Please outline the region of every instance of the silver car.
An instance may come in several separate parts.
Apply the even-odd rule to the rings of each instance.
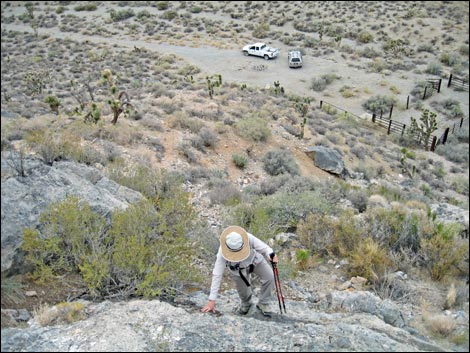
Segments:
[[[302,55],[300,51],[296,50],[293,50],[288,52],[288,63],[290,68],[293,68],[302,67],[303,62],[302,59]]]

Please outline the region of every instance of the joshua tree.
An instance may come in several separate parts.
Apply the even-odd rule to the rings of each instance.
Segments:
[[[297,112],[301,115],[302,119],[301,126],[301,131],[299,137],[301,139],[303,139],[304,135],[304,129],[307,119],[307,115],[310,102],[310,98],[304,98],[303,101],[297,101],[294,105],[295,108]]]
[[[435,112],[431,112],[427,109],[425,109],[422,114],[420,118],[420,123],[413,117],[411,117],[411,126],[410,128],[411,132],[419,133],[419,143],[424,142],[426,151],[428,148],[428,142],[432,134],[437,128],[437,122],[436,118],[437,116]]]
[[[116,86],[117,80],[109,69],[105,69],[102,73],[102,78],[108,85],[110,89],[111,96],[107,101],[113,113],[113,118],[111,122],[112,124],[116,124],[119,117],[123,112],[128,114],[128,108],[133,106],[130,102],[128,95],[125,91],[121,91],[116,97],[117,92],[117,88]]]
[[[222,76],[219,74],[214,74],[214,75],[206,77],[208,88],[209,95],[211,99],[212,99],[214,92],[214,87],[220,87],[222,84]]]

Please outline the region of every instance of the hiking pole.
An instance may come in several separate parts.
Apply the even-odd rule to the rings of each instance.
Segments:
[[[276,293],[278,300],[279,308],[282,315],[281,299],[282,301],[282,305],[284,309],[284,313],[286,313],[285,303],[284,301],[284,297],[282,293],[282,290],[279,278],[279,275],[276,263],[272,262],[273,271],[274,275],[275,285]]]

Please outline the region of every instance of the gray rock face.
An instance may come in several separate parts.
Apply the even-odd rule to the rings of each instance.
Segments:
[[[347,176],[347,171],[341,156],[339,152],[333,149],[322,146],[313,146],[305,149],[305,153],[311,158],[312,158],[315,166],[331,173],[336,174],[342,177]]]
[[[201,292],[196,292],[182,299],[177,306],[156,300],[135,300],[126,302],[112,303],[107,301],[97,304],[86,303],[86,310],[88,317],[84,320],[69,324],[42,327],[33,319],[28,322],[29,328],[17,328],[1,329],[1,351],[99,351],[103,352],[116,351],[173,351],[192,352],[215,351],[264,351],[268,352],[305,351],[368,351],[372,352],[399,351],[444,351],[441,347],[426,339],[412,334],[407,330],[386,323],[379,316],[358,310],[354,312],[335,311],[317,311],[311,302],[285,300],[287,313],[281,315],[275,310],[272,318],[266,318],[253,306],[246,316],[240,316],[232,313],[232,309],[239,301],[235,290],[229,290],[219,297],[216,308],[219,314],[200,313],[200,308],[207,303],[207,295]],[[380,300],[372,295],[368,297],[376,304],[374,310],[381,307]],[[272,309],[277,309],[277,302]]]
[[[118,184],[103,176],[98,169],[85,165],[72,162],[57,162],[50,166],[33,159],[25,159],[27,174],[26,178],[11,177],[1,181],[1,272],[8,271],[14,273],[20,270],[21,262],[21,255],[18,250],[22,242],[24,228],[36,226],[40,214],[53,202],[62,200],[69,195],[74,195],[88,202],[94,211],[105,216],[109,216],[113,210],[118,208],[122,209],[143,197],[141,194]],[[2,173],[9,168],[2,162]]]

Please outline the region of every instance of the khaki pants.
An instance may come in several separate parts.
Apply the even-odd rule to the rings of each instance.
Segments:
[[[265,259],[261,263],[255,266],[253,272],[255,274],[259,277],[261,284],[260,292],[258,300],[258,304],[269,304],[272,298],[272,290],[274,286],[274,277],[273,270]],[[247,307],[253,304],[252,299],[252,286],[247,286],[243,280],[238,273],[232,273],[232,278],[235,283],[237,291],[242,303],[240,304],[244,307]],[[251,284],[250,274],[246,274],[246,270],[242,270],[244,275],[250,284]]]

